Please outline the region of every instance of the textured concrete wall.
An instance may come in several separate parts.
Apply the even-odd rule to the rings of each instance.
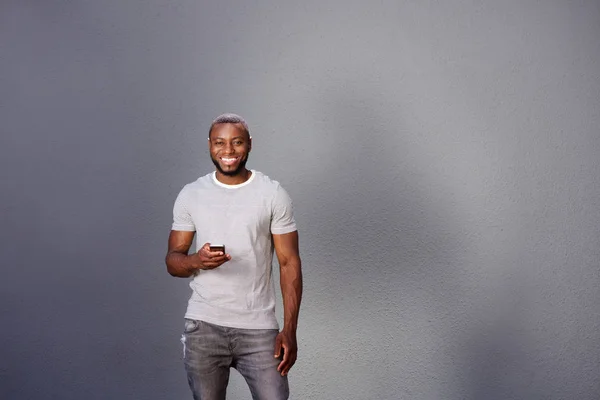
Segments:
[[[167,276],[163,263],[174,198],[184,184],[213,169],[204,146],[209,120],[223,111],[239,112],[249,120],[255,140],[250,165],[282,182],[295,200],[305,275],[305,295],[299,331],[300,357],[290,376],[293,399],[387,399],[600,399],[600,227],[600,7],[597,1],[512,1],[248,2],[156,1],[3,1],[0,6],[0,160],[2,277],[0,281],[0,399],[189,399],[180,353],[182,317],[189,292],[186,281]],[[250,394],[239,375],[232,374],[230,399],[248,399]]]

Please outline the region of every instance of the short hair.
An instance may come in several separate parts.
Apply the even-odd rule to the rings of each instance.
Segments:
[[[215,125],[227,123],[238,124],[242,126],[244,130],[248,135],[250,137],[249,129],[246,121],[240,116],[236,114],[230,113],[226,113],[218,116],[212,123],[210,127],[208,136],[210,140],[210,135]]]

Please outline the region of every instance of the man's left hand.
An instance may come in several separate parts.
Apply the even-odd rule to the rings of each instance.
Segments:
[[[297,358],[297,348],[296,333],[284,329],[277,335],[275,343],[275,358],[280,358],[283,350],[283,359],[279,364],[277,369],[281,374],[283,376],[287,375],[289,371],[294,364]]]

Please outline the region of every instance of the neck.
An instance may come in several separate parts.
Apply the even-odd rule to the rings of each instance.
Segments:
[[[232,175],[226,175],[217,170],[216,175],[217,180],[222,183],[228,185],[235,185],[243,183],[247,181],[251,177],[252,172],[245,168],[241,169],[236,175],[230,176]]]

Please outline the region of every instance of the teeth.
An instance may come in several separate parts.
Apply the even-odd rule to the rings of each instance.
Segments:
[[[232,165],[236,162],[238,158],[237,157],[231,158],[222,157],[221,160],[225,165]]]

